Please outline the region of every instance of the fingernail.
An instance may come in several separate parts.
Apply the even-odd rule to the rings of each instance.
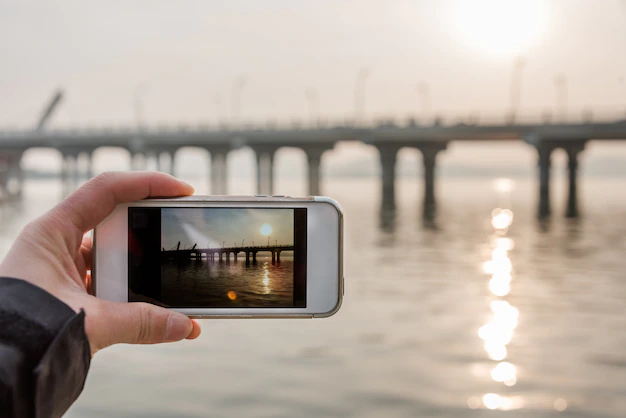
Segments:
[[[187,337],[191,332],[193,326],[190,319],[186,316],[182,314],[178,313],[173,313],[169,316],[168,320],[165,338],[167,342],[168,341],[176,341],[181,340]]]

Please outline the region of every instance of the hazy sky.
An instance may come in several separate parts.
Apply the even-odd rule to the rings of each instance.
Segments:
[[[273,246],[277,240],[279,245],[293,245],[294,209],[199,209],[193,208],[183,209],[177,208],[175,209],[161,209],[162,219],[161,225],[162,239],[161,246],[168,249],[176,246],[179,240],[182,247],[190,248],[196,242],[201,249],[209,246],[213,248],[221,247],[224,240],[226,247],[240,245],[244,239],[244,245],[249,246],[254,241],[254,245],[267,245],[269,236]],[[262,231],[263,225],[269,225],[269,229]]]
[[[247,121],[309,119],[315,106],[323,117],[353,116],[356,79],[360,69],[369,68],[365,85],[365,112],[367,116],[441,115],[451,121],[467,118],[470,113],[500,117],[509,108],[512,79],[521,75],[521,113],[535,116],[555,109],[557,73],[565,76],[567,111],[575,117],[587,106],[597,114],[625,116],[626,102],[626,0],[398,0],[200,1],[11,1],[0,2],[0,126],[33,127],[43,106],[59,85],[67,95],[50,125],[130,125],[140,119],[145,123],[215,122],[232,117],[235,80],[245,80],[241,93],[241,117]],[[456,161],[489,164],[497,156],[507,164],[534,165],[535,154],[524,145],[502,152],[489,145],[454,146],[445,154],[444,163]],[[375,150],[351,147],[349,153],[325,155],[325,165],[366,156],[376,165]],[[417,86],[421,83],[429,91],[430,105],[422,108]],[[626,146],[606,146],[606,154],[626,156]],[[38,167],[46,158],[26,159],[26,166]],[[520,72],[513,71],[521,56],[526,64]],[[103,167],[116,167],[111,157]]]
[[[34,123],[42,106],[56,87],[62,86],[68,95],[55,120],[55,124],[114,124],[134,122],[133,97],[142,103],[142,117],[148,122],[214,121],[231,113],[232,86],[238,75],[245,75],[240,111],[244,119],[286,119],[311,117],[306,89],[316,89],[321,114],[332,116],[352,115],[355,80],[360,67],[369,67],[371,73],[366,83],[366,112],[371,115],[405,115],[419,111],[419,97],[415,87],[421,82],[429,84],[432,111],[464,118],[471,111],[499,115],[509,103],[510,78],[516,57],[522,56],[528,61],[523,71],[521,107],[531,112],[555,107],[555,75],[561,73],[567,77],[568,105],[572,112],[585,106],[626,110],[626,83],[618,77],[626,77],[626,14],[624,0],[553,0],[337,1],[323,0],[227,1],[76,1],[0,2],[0,126]]]

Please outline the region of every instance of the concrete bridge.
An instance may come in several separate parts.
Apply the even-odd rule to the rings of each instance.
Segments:
[[[23,154],[29,148],[54,148],[63,156],[62,180],[66,182],[81,176],[92,177],[91,156],[98,147],[120,147],[128,150],[132,157],[140,155],[157,160],[157,168],[165,155],[169,161],[168,171],[174,172],[174,154],[183,147],[197,147],[209,150],[211,162],[210,184],[212,194],[227,194],[226,156],[228,152],[246,146],[255,151],[257,163],[257,193],[263,195],[274,195],[274,155],[280,147],[294,147],[302,149],[306,153],[308,162],[308,190],[310,195],[322,194],[320,187],[320,166],[323,154],[331,150],[341,141],[360,141],[378,148],[381,167],[381,208],[386,211],[395,209],[395,175],[396,157],[399,150],[406,147],[418,149],[423,156],[423,179],[424,183],[423,214],[429,219],[435,212],[435,173],[437,156],[453,141],[524,141],[536,150],[538,158],[539,202],[538,216],[550,215],[550,163],[552,151],[560,147],[568,154],[569,190],[566,217],[578,217],[577,196],[577,171],[579,155],[590,140],[626,140],[626,119],[617,119],[613,121],[593,122],[589,120],[567,123],[514,123],[510,121],[489,124],[421,125],[409,120],[403,124],[389,121],[371,125],[358,124],[350,121],[333,125],[291,126],[197,127],[123,129],[0,131],[0,187],[6,188],[11,179],[21,184],[23,176],[19,163]],[[88,167],[85,173],[79,173],[77,160],[82,154],[87,158]]]
[[[294,251],[294,245],[276,245],[274,246],[247,246],[208,248],[203,249],[199,248],[185,249],[164,250],[161,252],[162,258],[175,261],[205,259],[210,262],[230,263],[231,253],[233,256],[233,261],[238,262],[238,253],[243,253],[245,256],[246,265],[254,264],[257,264],[257,253],[262,252],[266,252],[271,253],[272,259],[272,264],[281,263],[280,256],[282,251]]]

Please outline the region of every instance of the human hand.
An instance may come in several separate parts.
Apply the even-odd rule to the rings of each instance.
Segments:
[[[85,234],[110,215],[117,204],[143,199],[151,196],[168,197],[190,195],[194,192],[191,186],[166,174],[151,172],[111,172],[100,175],[86,183],[47,213],[28,224],[22,231],[0,265],[0,276],[23,279],[46,290],[78,312],[83,308],[86,312],[85,329],[90,345],[92,355],[101,349],[116,343],[151,344],[197,338],[201,332],[199,324],[182,314],[147,303],[117,303],[99,299],[90,294],[91,282],[90,271],[92,256],[92,244],[90,236]]]

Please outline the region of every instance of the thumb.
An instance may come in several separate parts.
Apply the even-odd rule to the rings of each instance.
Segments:
[[[143,344],[151,344],[178,341],[186,338],[191,334],[194,327],[191,319],[183,314],[147,303],[121,303],[102,301],[98,315],[99,323],[92,330],[97,341],[96,345],[98,349],[118,343]]]

